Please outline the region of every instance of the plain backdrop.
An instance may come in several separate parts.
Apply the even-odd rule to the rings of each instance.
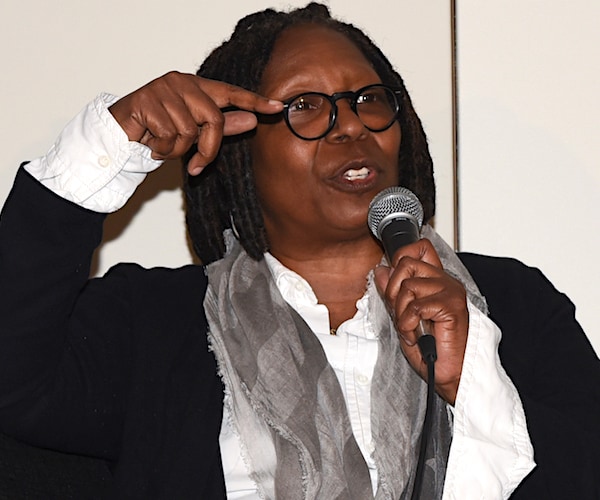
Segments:
[[[595,346],[596,352],[600,352],[599,286],[600,224],[600,4],[597,0],[525,0],[503,0],[499,2],[460,0],[457,4],[458,142],[459,227],[461,248],[469,251],[515,257],[542,270],[560,291],[567,293],[577,306],[577,317]]]
[[[438,191],[436,229],[453,245],[458,234],[460,249],[496,255],[509,255],[541,268],[552,281],[578,304],[578,317],[597,348],[600,349],[600,322],[595,314],[599,273],[595,259],[600,249],[598,225],[600,190],[599,118],[600,58],[600,4],[595,0],[561,0],[484,2],[461,0],[456,9],[456,56],[453,60],[452,2],[439,0],[329,0],[332,13],[363,28],[387,54],[403,76],[428,135],[435,166]],[[194,72],[209,51],[229,36],[236,22],[242,15],[267,7],[285,8],[305,4],[301,1],[238,0],[221,2],[178,0],[5,0],[0,8],[0,133],[3,156],[0,166],[0,200],[6,198],[19,162],[44,154],[67,121],[101,90],[122,96],[169,70]],[[191,262],[183,221],[180,166],[174,161],[150,175],[124,210],[108,217],[104,244],[98,252],[94,271],[100,274],[118,261],[134,261],[146,266],[177,266]],[[453,112],[453,91],[457,97],[457,121]],[[453,86],[453,72],[457,75],[457,87]],[[455,150],[455,125],[459,141]]]

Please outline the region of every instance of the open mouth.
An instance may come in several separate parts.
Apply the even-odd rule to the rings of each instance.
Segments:
[[[343,178],[351,182],[365,179],[370,175],[370,171],[367,167],[363,167],[359,169],[350,169],[343,173]]]

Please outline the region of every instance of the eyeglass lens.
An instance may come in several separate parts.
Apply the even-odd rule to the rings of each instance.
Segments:
[[[296,134],[306,139],[313,139],[321,137],[328,132],[333,125],[332,120],[334,113],[334,101],[332,97],[317,93],[307,93],[299,96],[290,103],[287,110],[287,116],[289,125]],[[365,126],[372,131],[381,131],[389,127],[395,118],[398,107],[396,97],[391,89],[381,86],[372,86],[364,89],[360,94],[356,96],[356,100],[353,104],[353,109]]]

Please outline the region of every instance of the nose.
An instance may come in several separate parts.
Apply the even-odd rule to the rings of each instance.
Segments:
[[[349,140],[360,140],[365,138],[369,132],[351,106],[347,99],[340,99],[337,103],[337,114],[335,123],[332,129],[326,137],[326,140],[337,143],[341,142],[345,142]]]

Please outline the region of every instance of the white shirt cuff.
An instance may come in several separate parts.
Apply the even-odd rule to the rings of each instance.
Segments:
[[[498,352],[501,333],[498,327],[469,302],[469,333],[461,377],[454,409],[454,433],[447,467],[443,499],[507,499],[517,486],[535,466],[533,459],[533,449],[528,433],[524,411],[518,392],[501,365]]]
[[[151,159],[151,150],[142,144],[130,141],[107,108],[119,99],[109,94],[100,94],[79,113],[63,130],[54,144],[46,155],[27,164],[24,168],[35,178],[58,195],[83,207],[98,212],[113,212],[122,207],[145,177],[147,173],[159,167],[163,162]]]

